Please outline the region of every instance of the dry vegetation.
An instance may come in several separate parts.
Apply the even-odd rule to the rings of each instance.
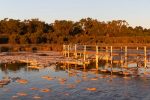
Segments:
[[[150,43],[150,29],[144,29],[143,27],[139,26],[138,26],[134,28],[130,26],[129,26],[127,22],[123,20],[115,20],[108,22],[99,21],[95,19],[87,18],[79,20],[81,21],[76,22],[65,20],[57,20],[53,23],[48,24],[44,22],[37,19],[26,20],[22,21],[18,20],[5,18],[5,19],[1,20],[0,23],[0,44],[23,45],[33,44],[38,45],[48,44],[50,46],[41,48],[43,50],[47,49],[48,50],[61,50],[62,46],[62,44],[66,44],[70,43],[75,44],[109,44],[120,43],[124,44],[127,43],[142,44],[146,44]],[[28,48],[26,45],[26,50]]]

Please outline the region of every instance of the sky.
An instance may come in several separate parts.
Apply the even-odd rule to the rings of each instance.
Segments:
[[[97,20],[102,21],[121,20],[126,20],[129,24],[129,25],[133,27],[137,26],[141,26],[145,28],[150,28],[150,0],[0,0],[0,20],[4,19],[5,18],[10,18],[23,20],[26,19],[39,18],[39,19],[48,23],[53,23],[55,19],[56,20],[66,20],[79,21],[80,19],[89,17]]]

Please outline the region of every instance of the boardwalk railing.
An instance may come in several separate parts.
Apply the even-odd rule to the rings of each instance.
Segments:
[[[63,53],[64,57],[71,60],[67,62],[73,63],[77,62],[79,60],[83,62],[83,64],[88,64],[87,62],[91,63],[91,62],[95,61],[96,65],[96,69],[98,70],[99,68],[99,64],[101,60],[105,61],[107,64],[109,61],[111,67],[113,65],[111,64],[116,64],[121,65],[118,67],[125,68],[130,68],[133,63],[135,63],[134,66],[134,67],[141,68],[141,67],[145,69],[146,70],[149,66],[150,51],[150,47],[146,46],[114,46],[110,46],[92,45],[80,45],[74,44],[76,45],[63,45]]]

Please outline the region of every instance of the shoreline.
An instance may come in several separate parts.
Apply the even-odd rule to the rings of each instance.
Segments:
[[[57,52],[61,52],[63,50],[63,46],[64,44],[1,44],[0,47],[0,52],[29,52],[44,51],[48,51]],[[112,46],[119,47],[123,46],[122,47],[126,46],[131,47],[138,47],[136,46],[141,47],[147,46],[150,47],[150,43],[90,43],[92,44],[88,43],[77,43],[78,44],[76,45],[81,45],[94,46],[98,45],[99,46]],[[75,43],[65,43],[66,46],[67,45],[72,45],[77,44]]]
[[[51,51],[45,51],[47,52],[41,51],[39,51],[35,53],[29,52],[13,52],[15,53],[11,52],[10,54],[2,53],[1,54],[0,59],[0,63],[13,63],[17,62],[32,63],[36,63],[36,65],[44,66],[48,66],[52,64],[56,64],[56,63],[61,61],[63,57],[61,54],[61,52]]]

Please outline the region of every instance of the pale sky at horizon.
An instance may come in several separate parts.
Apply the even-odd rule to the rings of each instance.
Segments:
[[[100,21],[122,20],[126,20],[129,24],[131,26],[141,26],[146,28],[150,28],[150,0],[0,0],[0,20],[1,20],[5,18],[22,19],[21,20],[34,18],[38,18],[43,21],[46,21],[47,23],[51,23],[55,20],[68,20],[79,21],[80,19],[89,17],[94,19],[98,19]]]

